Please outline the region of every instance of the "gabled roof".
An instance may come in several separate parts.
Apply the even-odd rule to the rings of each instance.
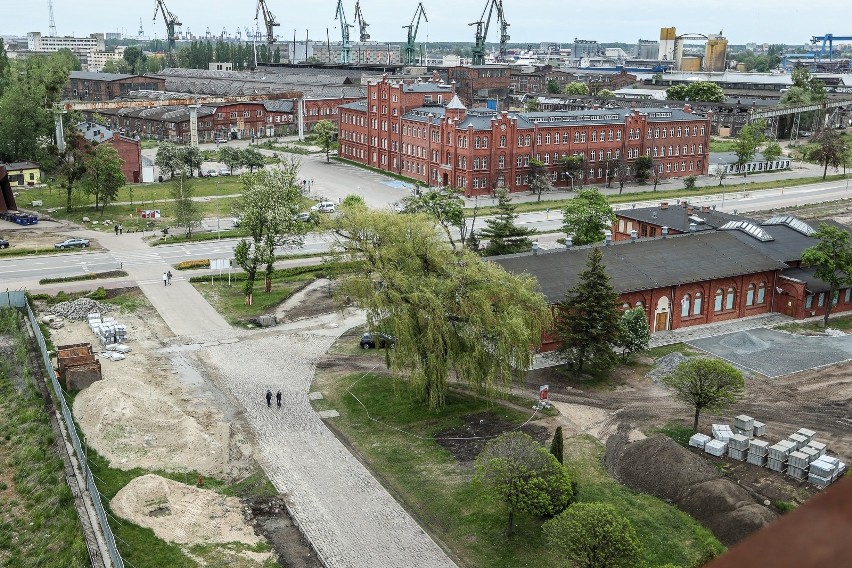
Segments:
[[[703,211],[698,208],[693,208],[691,215],[687,209],[679,205],[671,204],[665,210],[659,206],[616,210],[616,216],[654,225],[665,226],[680,232],[688,232],[690,223],[696,223],[696,231],[703,231],[715,229],[730,221],[744,219],[741,217],[715,210]]]
[[[809,268],[791,268],[783,270],[781,276],[792,279],[804,283],[807,291],[811,293],[828,292],[831,288],[830,284],[814,276],[815,268],[811,267]]]
[[[760,242],[768,242],[775,239],[760,226],[749,221],[741,220],[737,220],[735,221],[731,221],[718,228],[723,231],[740,231],[750,236]]]
[[[608,247],[599,246],[603,254],[603,262],[615,290],[620,293],[640,291],[779,269],[785,266],[724,231],[681,235],[667,238],[641,239],[635,242],[625,241],[617,242]],[[576,285],[579,275],[585,268],[591,246],[571,249],[495,257],[491,260],[512,273],[528,273],[537,279],[541,290],[551,304],[562,300],[566,291]]]
[[[744,232],[738,231],[730,231],[731,236],[744,243],[755,248],[764,254],[782,262],[789,263],[799,261],[804,250],[817,243],[814,239],[786,225],[764,225],[760,226],[772,239],[767,241],[761,241]]]
[[[450,102],[446,106],[447,109],[456,110],[466,110],[467,108],[461,101],[458,96],[459,95],[454,95]]]

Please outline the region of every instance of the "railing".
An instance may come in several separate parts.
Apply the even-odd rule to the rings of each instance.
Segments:
[[[88,466],[86,454],[83,450],[70,409],[67,404],[60,384],[54,371],[48,348],[37,319],[29,304],[23,291],[0,292],[0,307],[25,308],[32,329],[39,346],[46,370],[48,374],[65,423],[65,427],[71,440],[77,460],[85,477],[87,489],[96,512],[100,531],[103,536],[113,568],[124,568],[124,562],[118,551],[113,533],[107,519],[106,513],[103,507],[101,496],[96,486],[91,472]]]

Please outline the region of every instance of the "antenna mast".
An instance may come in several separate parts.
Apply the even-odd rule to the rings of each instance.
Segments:
[[[49,16],[49,34],[52,38],[57,36],[57,32],[54,18],[53,5],[52,0],[48,0]]]

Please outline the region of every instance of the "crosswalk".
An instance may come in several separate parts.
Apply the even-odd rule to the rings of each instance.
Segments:
[[[160,254],[155,250],[145,251],[119,253],[113,253],[115,261],[126,267],[135,266],[141,266],[153,264],[160,264],[164,262],[164,260]]]

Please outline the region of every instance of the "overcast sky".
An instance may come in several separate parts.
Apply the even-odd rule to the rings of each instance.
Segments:
[[[554,0],[504,0],[504,8],[512,42],[535,43],[545,41],[567,44],[578,38],[598,41],[635,43],[637,39],[658,40],[661,26],[675,26],[679,33],[724,33],[730,43],[743,44],[747,42],[801,44],[809,42],[811,36],[831,33],[852,35],[852,29],[833,29],[841,14],[848,13],[849,0],[824,0],[815,4],[798,0],[719,0],[701,3],[684,3],[673,0],[612,0],[601,2]],[[156,0],[53,0],[58,35],[86,36],[90,33],[120,31],[135,38],[141,22],[146,36],[163,38],[166,32],[160,15],[152,22]],[[167,6],[194,35],[203,35],[208,26],[213,33],[220,34],[224,26],[232,35],[237,26],[254,28],[256,0],[166,0]],[[341,39],[338,24],[334,19],[337,0],[267,0],[268,6],[279,22],[278,36],[292,39],[294,29],[300,39],[308,29],[312,39],[324,39],[328,27],[332,41]],[[466,24],[480,19],[486,0],[422,0],[429,22],[421,22],[417,41],[472,41],[474,30]],[[417,5],[416,0],[361,0],[361,7],[372,41],[404,41],[407,32],[401,27],[410,23]],[[0,4],[16,4],[9,17],[0,18],[0,35],[23,34],[30,31],[48,32],[48,0],[33,0],[17,3],[12,0],[0,0]],[[354,23],[354,0],[343,0],[347,21]],[[498,26],[493,21],[487,41],[498,41]],[[359,35],[355,27],[350,33],[353,40]]]

